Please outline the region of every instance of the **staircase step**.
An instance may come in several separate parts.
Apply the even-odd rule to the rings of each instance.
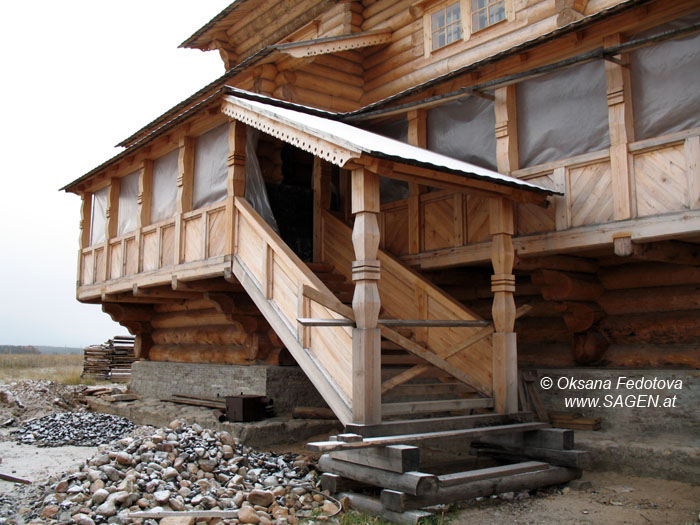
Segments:
[[[536,423],[522,423],[445,431],[426,432],[415,434],[408,434],[365,438],[361,441],[346,442],[342,441],[331,441],[313,442],[306,445],[306,449],[317,452],[324,452],[391,445],[396,444],[406,444],[418,442],[430,439],[463,438],[468,441],[487,435],[508,434],[514,432],[524,432],[549,427],[546,423],[534,422]]]
[[[492,408],[494,403],[492,398],[477,398],[467,399],[457,398],[459,399],[408,402],[396,403],[382,403],[382,417],[389,417],[401,415],[407,415],[446,412],[472,409],[477,408]]]
[[[309,269],[316,274],[321,273],[330,273],[335,271],[335,267],[331,264],[322,262],[308,262],[306,264]]]
[[[395,387],[383,395],[386,397],[420,396],[448,394],[458,394],[475,392],[474,388],[459,382],[432,382],[430,383],[408,383]]]

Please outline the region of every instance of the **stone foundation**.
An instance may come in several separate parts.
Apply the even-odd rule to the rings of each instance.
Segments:
[[[130,391],[142,397],[160,399],[171,397],[176,394],[200,397],[223,397],[233,395],[261,395],[272,399],[277,414],[289,414],[295,406],[325,407],[327,405],[299,366],[261,366],[257,365],[243,366],[214,364],[138,361],[132,364]]]

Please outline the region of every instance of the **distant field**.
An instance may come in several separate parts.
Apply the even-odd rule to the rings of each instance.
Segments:
[[[83,351],[83,348],[73,347],[42,346],[35,345],[41,354],[78,354],[82,355]]]
[[[26,379],[38,380],[45,379],[66,384],[87,384],[93,381],[80,378],[83,356],[74,354],[50,355],[40,355],[0,355],[0,382],[4,383]]]

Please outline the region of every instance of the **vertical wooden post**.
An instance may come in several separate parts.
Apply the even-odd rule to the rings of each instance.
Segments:
[[[91,232],[92,226],[91,222],[92,210],[92,193],[83,193],[81,196],[81,215],[79,225],[80,230],[79,241],[78,264],[77,287],[88,283],[82,283],[83,273],[83,249],[89,247],[91,243]]]
[[[495,331],[492,337],[493,374],[493,394],[495,409],[498,413],[507,413],[516,412],[518,408],[517,375],[517,342],[514,330],[515,318],[515,304],[514,300],[515,278],[512,273],[515,255],[512,240],[514,230],[513,203],[505,198],[492,198],[490,202],[490,229],[492,236],[491,258],[494,271],[492,278],[492,290],[494,297],[492,312]]]
[[[352,276],[355,286],[352,304],[357,328],[353,328],[353,387],[352,400],[353,422],[359,424],[375,424],[381,422],[381,336],[377,323],[380,307],[380,300],[377,283],[380,276],[380,266],[377,256],[380,238],[377,218],[380,210],[379,185],[379,176],[363,168],[352,171],[352,212],[355,216],[352,238],[356,259],[353,263]]]
[[[236,197],[244,197],[245,193],[246,173],[245,175],[246,157],[246,153],[247,127],[245,123],[236,120],[232,120],[229,125],[228,143],[229,147],[227,185],[226,216],[226,241],[225,254],[234,254],[235,248],[235,206],[234,201]]]
[[[312,182],[313,188],[313,262],[321,262],[323,259],[322,246],[323,242],[322,235],[322,212],[329,209],[331,196],[330,189],[331,168],[330,164],[319,157],[314,157],[313,166],[313,178]]]
[[[509,174],[519,168],[519,159],[517,129],[516,94],[516,85],[512,85],[495,89],[495,96],[494,106],[495,116],[495,129],[497,152],[497,168],[500,173]]]
[[[177,213],[175,223],[175,236],[174,243],[175,255],[174,259],[176,265],[183,262],[184,223],[182,215],[192,209],[193,178],[194,168],[194,156],[195,138],[186,136],[179,140],[178,170],[177,185],[178,186],[177,199]]]
[[[422,250],[421,235],[420,195],[427,192],[427,187],[416,183],[409,183],[408,214],[408,249],[410,254],[418,253]],[[423,148],[427,148],[427,111],[422,109],[409,111],[407,115],[408,123],[408,142],[412,145]]]
[[[117,236],[118,224],[118,205],[120,189],[120,184],[121,180],[117,178],[111,178],[107,196],[105,233],[104,252],[103,252],[105,260],[104,268],[105,272],[100,280],[106,281],[109,280],[111,273],[111,267],[110,240]]]
[[[633,186],[631,176],[631,166],[628,150],[628,143],[634,141],[634,133],[630,76],[630,68],[614,62],[605,61],[605,69],[607,84],[607,97],[609,112],[610,155],[611,163],[614,220],[622,220],[632,218],[636,213],[636,208],[633,197]],[[622,38],[619,33],[605,38],[603,43],[607,47],[622,44]],[[616,58],[626,64],[630,63],[627,55],[616,55]]]
[[[147,159],[142,162],[139,170],[137,204],[138,206],[137,217],[137,231],[135,240],[137,249],[137,273],[141,272],[143,268],[142,261],[142,228],[151,223],[152,189],[153,160]]]

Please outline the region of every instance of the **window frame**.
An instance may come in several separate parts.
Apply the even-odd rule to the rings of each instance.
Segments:
[[[424,57],[428,58],[460,42],[466,42],[475,35],[482,34],[492,27],[496,27],[507,21],[513,21],[515,17],[514,13],[513,0],[503,0],[504,4],[505,17],[497,22],[473,31],[472,23],[473,13],[471,8],[473,0],[424,0],[415,3],[422,6],[423,10]],[[462,37],[445,45],[433,50],[433,38],[432,15],[438,11],[456,3],[460,5],[460,22]]]
[[[472,34],[486,30],[508,20],[509,19],[508,12],[508,0],[486,0],[487,4],[485,8],[478,9],[475,11],[472,7],[474,0],[469,0],[470,5],[469,14],[470,15],[469,22],[470,34]],[[490,4],[492,4],[503,2],[503,10],[504,16],[502,19],[492,23],[488,23],[483,27],[474,30],[474,16],[476,12],[485,10],[487,15],[487,20],[488,22]]]

